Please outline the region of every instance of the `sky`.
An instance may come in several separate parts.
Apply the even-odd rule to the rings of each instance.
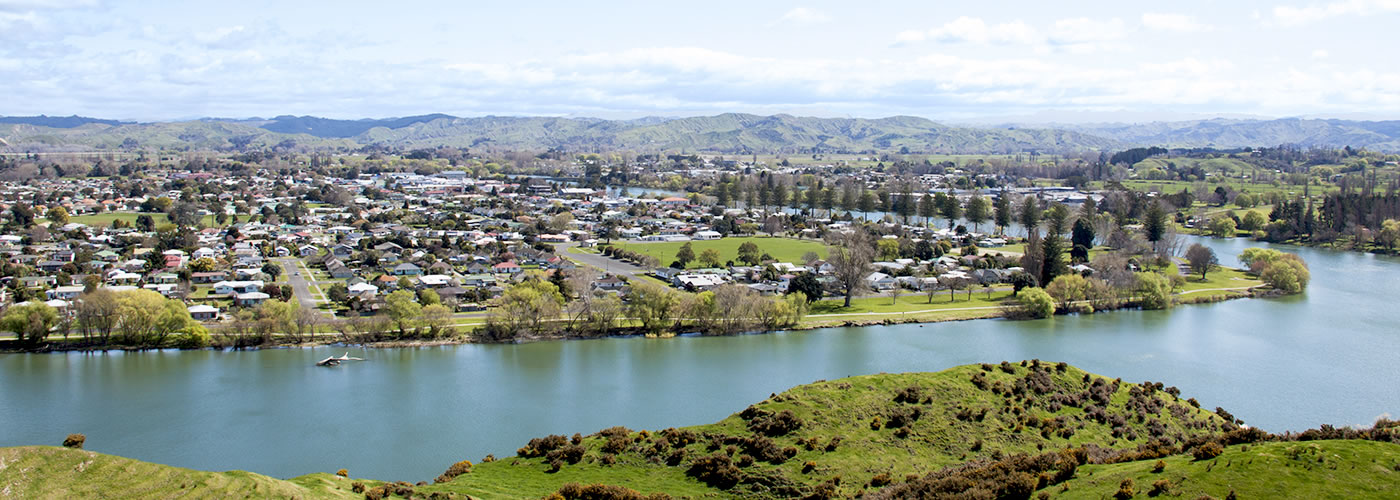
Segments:
[[[306,115],[345,119],[443,113],[459,116],[534,115],[615,118],[710,115],[728,112],[863,117],[915,115],[946,121],[1139,121],[1214,116],[1272,117],[1315,116],[1400,120],[1399,0],[1119,1],[731,1],[683,2],[631,1],[226,1],[0,0],[0,115],[77,115],[134,120]]]

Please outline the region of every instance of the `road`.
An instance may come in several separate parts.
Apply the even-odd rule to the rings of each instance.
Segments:
[[[609,258],[600,254],[580,252],[568,252],[570,248],[577,246],[577,242],[558,245],[559,253],[571,259],[605,272],[632,277],[639,277],[648,274],[651,270],[625,262]]]
[[[309,270],[303,266],[297,258],[274,258],[273,261],[278,263],[283,269],[283,274],[292,288],[301,308],[316,311],[321,311],[330,318],[336,318],[333,311],[322,311],[318,308],[324,300],[324,293],[317,284],[308,280]],[[312,287],[316,288],[313,293]]]

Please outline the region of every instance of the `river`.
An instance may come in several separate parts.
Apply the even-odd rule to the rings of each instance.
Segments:
[[[1363,254],[1287,247],[1305,256],[1314,280],[1304,296],[1178,307],[1170,311],[1124,311],[1021,322],[994,320],[819,330],[729,337],[656,339],[630,338],[509,345],[473,345],[393,349],[324,348],[226,352],[0,354],[0,446],[59,443],[70,431],[87,434],[87,449],[161,463],[207,470],[243,469],[280,477],[347,468],[353,476],[413,481],[430,479],[457,460],[508,456],[533,436],[592,432],[613,425],[653,429],[713,422],[785,388],[818,380],[882,372],[935,371],[966,363],[1029,359],[1064,361],[1100,374],[1174,385],[1209,408],[1221,405],[1250,424],[1272,431],[1299,430],[1323,424],[1368,424],[1383,413],[1400,411],[1400,333],[1393,308],[1400,295],[1400,260]],[[1240,240],[1206,240],[1229,266],[1241,250],[1256,243]],[[315,360],[347,351],[366,360],[332,368],[312,366]]]

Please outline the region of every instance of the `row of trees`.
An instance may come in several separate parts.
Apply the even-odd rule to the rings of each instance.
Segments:
[[[82,295],[75,300],[72,311],[59,311],[41,302],[28,302],[11,306],[0,319],[0,329],[14,333],[26,344],[36,346],[43,343],[48,335],[60,334],[66,337],[74,332],[81,334],[85,342],[92,345],[118,345],[151,348],[173,347],[192,348],[202,347],[209,344],[209,332],[201,325],[192,319],[183,303],[177,300],[168,299],[151,290],[132,290],[115,292],[105,289],[98,289]]]
[[[727,284],[705,292],[685,294],[663,286],[644,282],[631,282],[625,303],[615,295],[592,290],[593,273],[579,268],[563,279],[553,279],[537,273],[508,288],[498,301],[498,307],[489,317],[482,334],[488,340],[505,341],[529,337],[546,337],[562,335],[601,336],[610,333],[625,319],[637,321],[642,332],[654,334],[674,331],[693,330],[711,334],[734,333],[755,330],[770,330],[796,324],[808,311],[808,300],[804,294],[796,293],[781,297],[765,297],[743,285]]]

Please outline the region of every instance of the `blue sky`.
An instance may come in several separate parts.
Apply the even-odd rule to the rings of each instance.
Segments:
[[[403,116],[424,113],[627,117],[738,112],[867,117],[914,115],[952,121],[991,117],[1045,121],[1128,120],[1216,115],[1400,118],[1400,58],[1391,53],[1399,40],[1400,0],[1322,0],[1130,2],[1117,1],[827,2],[716,1],[705,2],[223,1],[0,0],[0,115],[69,114],[140,120],[304,114],[340,118]]]

